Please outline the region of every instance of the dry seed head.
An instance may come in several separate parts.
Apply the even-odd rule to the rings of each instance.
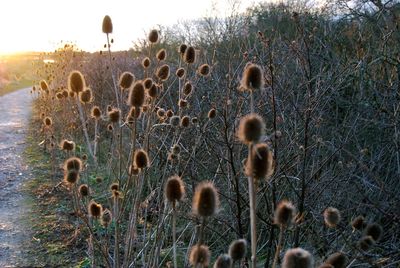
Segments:
[[[260,115],[253,113],[245,116],[241,118],[238,129],[237,135],[240,141],[244,143],[245,144],[255,143],[259,142],[261,138],[264,133],[265,126],[264,121]]]
[[[149,89],[153,86],[153,82],[152,78],[146,78],[143,82],[144,87],[145,89]]]
[[[156,57],[158,61],[162,61],[166,59],[166,51],[165,49],[161,49],[157,52]]]
[[[68,87],[71,92],[78,93],[82,91],[86,88],[86,83],[84,77],[82,73],[76,70],[74,71],[73,71],[69,74],[68,83]]]
[[[119,79],[119,85],[121,89],[129,89],[132,85],[135,79],[134,75],[130,72],[127,71],[122,73]]]
[[[72,141],[70,141],[65,139],[61,141],[60,146],[62,150],[69,151],[73,151],[75,148],[75,143]]]
[[[81,197],[85,197],[89,195],[89,188],[87,184],[83,184],[79,186],[78,191]]]
[[[152,98],[153,98],[153,99],[157,97],[159,93],[159,89],[157,85],[153,83],[151,87],[147,90],[147,94]]]
[[[165,115],[165,110],[163,108],[159,108],[157,111],[157,115],[159,118],[163,118]]]
[[[245,239],[240,239],[233,241],[230,245],[229,250],[229,254],[230,256],[234,262],[239,261],[245,257],[246,255],[247,247],[247,243]]]
[[[168,118],[171,118],[174,114],[174,112],[170,109],[168,110],[167,110],[166,114]]]
[[[64,89],[62,92],[62,93],[65,99],[66,98],[69,96],[69,95],[68,91]]]
[[[69,91],[69,96],[70,98],[74,98],[75,96],[75,92],[71,91]]]
[[[91,110],[91,117],[94,119],[98,120],[101,116],[101,111],[99,107],[97,106],[93,106]]]
[[[271,151],[268,145],[264,143],[259,143],[261,144],[256,144],[252,146],[252,150],[249,154],[249,158],[246,162],[245,170],[245,174],[250,177],[257,180],[264,178],[268,179],[272,175],[274,171],[274,165],[273,156]]]
[[[87,154],[83,154],[82,157],[81,157],[83,161],[86,161],[88,158]]]
[[[212,182],[202,182],[195,188],[195,193],[193,197],[192,209],[194,214],[198,216],[205,217],[209,217],[215,215],[218,209],[219,205],[219,197],[216,188]]]
[[[184,54],[187,48],[187,45],[185,44],[181,44],[178,49],[178,51],[182,56]]]
[[[366,251],[370,249],[370,247],[374,245],[375,241],[372,237],[373,236],[363,236],[358,242],[358,247],[364,251]]]
[[[204,245],[194,245],[191,249],[191,250],[189,258],[190,264],[194,267],[198,267],[196,266],[200,265],[200,267],[208,267],[210,259],[210,252],[208,247]]]
[[[199,65],[198,72],[201,76],[205,76],[204,77],[209,75],[210,73],[210,66],[207,64],[202,64],[200,67]]]
[[[376,241],[378,241],[380,238],[382,234],[383,230],[381,226],[382,225],[380,225],[376,223],[371,223],[373,224],[368,224],[366,228],[365,229],[365,236],[370,236]]]
[[[91,103],[93,99],[93,97],[92,90],[89,88],[84,89],[82,92],[79,93],[79,98],[80,102],[84,104]]]
[[[197,125],[198,121],[197,117],[194,117],[191,119],[191,123],[195,125],[196,123]]]
[[[184,95],[188,95],[192,92],[193,88],[193,86],[189,80],[188,82],[186,82],[183,88],[183,91]]]
[[[150,65],[151,62],[149,58],[147,57],[146,57],[142,60],[142,64],[143,68],[147,69]]]
[[[43,121],[44,125],[47,126],[51,126],[53,123],[52,119],[49,117],[45,117]]]
[[[90,216],[96,218],[100,217],[102,213],[102,205],[97,203],[94,200],[90,201],[90,202],[88,206],[88,211]]]
[[[118,191],[119,189],[119,183],[115,182],[117,183],[112,183],[110,186],[110,190],[113,191]]]
[[[170,74],[170,69],[168,65],[167,64],[163,64],[165,65],[160,66],[157,70],[156,74],[158,78],[162,81],[164,81],[168,79]]]
[[[336,268],[345,268],[347,264],[348,260],[348,258],[343,254],[345,253],[340,252],[336,252],[328,257],[328,259],[324,262],[327,264],[329,264],[335,267]]]
[[[108,124],[107,126],[107,130],[110,132],[114,131],[113,130],[113,128],[112,124]]]
[[[105,227],[107,228],[110,224],[112,220],[112,215],[110,210],[109,209],[105,209],[105,211],[104,209],[101,215],[101,224]]]
[[[285,253],[282,264],[282,268],[313,268],[314,264],[314,260],[311,254],[307,251],[301,248],[294,248],[292,249],[288,249]]]
[[[158,42],[159,38],[159,34],[157,30],[153,29],[154,30],[151,30],[148,36],[148,39],[150,43],[154,43],[153,44]]]
[[[170,177],[167,181],[165,186],[164,193],[167,200],[172,203],[180,202],[182,199],[185,193],[185,189],[184,184],[181,178],[180,177],[175,175],[175,176]]]
[[[181,126],[186,128],[187,127],[190,125],[190,117],[188,116],[183,116],[180,123]]]
[[[176,73],[177,77],[181,79],[184,75],[185,73],[185,72],[184,68],[180,68],[178,69],[177,69]]]
[[[213,268],[231,268],[233,264],[232,258],[227,254],[223,254],[219,256],[214,264]]]
[[[108,34],[112,33],[113,29],[113,26],[110,16],[106,15],[103,19],[102,28],[103,33]]]
[[[179,155],[181,151],[181,147],[177,144],[174,144],[171,149],[172,154]]]
[[[216,116],[216,112],[217,112],[215,108],[211,108],[208,113],[208,119],[214,119]]]
[[[112,110],[108,112],[108,116],[109,120],[111,123],[115,123],[119,122],[121,115],[121,111],[117,108],[113,108]]]
[[[145,98],[145,90],[142,81],[136,81],[132,88],[130,90],[128,98],[128,104],[132,106],[139,107],[140,107],[144,104]]]
[[[351,223],[351,226],[354,228],[352,229],[361,230],[366,226],[365,219],[364,217],[360,215],[361,216],[357,216]]]
[[[45,91],[48,90],[48,85],[46,81],[45,80],[41,80],[40,83],[40,88]]]
[[[72,184],[76,184],[79,179],[79,172],[77,170],[71,169],[73,170],[64,171],[64,179],[67,183]]]
[[[82,170],[82,162],[79,158],[75,157],[70,157],[72,158],[67,159],[64,164],[64,170],[67,171],[75,170],[79,172]]]
[[[275,211],[274,218],[275,225],[276,224],[278,224],[283,226],[287,226],[291,224],[293,222],[295,214],[295,208],[291,202],[287,201],[281,201],[278,205]]]
[[[149,158],[147,152],[141,149],[139,149],[135,151],[134,156],[134,164],[136,168],[142,169],[148,167],[150,163],[149,160]]]
[[[184,53],[183,57],[184,61],[188,64],[191,64],[195,62],[196,57],[196,53],[194,47],[190,46],[188,47],[187,47]]]
[[[333,228],[337,226],[341,219],[341,217],[340,213],[338,209],[331,207],[327,207],[329,208],[326,208],[323,214],[325,223],[328,227]]]
[[[141,109],[137,107],[132,106],[129,111],[128,116],[132,118],[139,118],[141,114]]]
[[[180,117],[176,115],[175,115],[171,117],[169,121],[170,121],[170,125],[174,127],[178,127],[180,124]]]
[[[249,63],[248,63],[245,68],[243,74],[240,87],[242,90],[246,90],[251,91],[257,89],[262,89],[264,86],[264,80],[263,73],[261,67],[255,64]]]
[[[63,96],[62,92],[58,92],[56,95],[57,100],[60,100],[64,98],[64,94]]]

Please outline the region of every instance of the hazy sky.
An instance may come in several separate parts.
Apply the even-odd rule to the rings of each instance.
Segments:
[[[53,51],[61,40],[75,42],[82,49],[92,51],[99,50],[105,42],[105,36],[101,31],[101,26],[104,15],[110,15],[113,21],[114,28],[113,37],[115,41],[114,49],[128,49],[137,37],[143,37],[145,32],[159,24],[166,25],[171,25],[179,20],[195,18],[210,14],[213,4],[217,3],[218,15],[223,16],[227,14],[233,0],[107,0],[9,0],[0,0],[0,23],[1,27],[0,54],[23,51]],[[242,10],[254,3],[263,2],[262,0],[241,0],[240,9]]]

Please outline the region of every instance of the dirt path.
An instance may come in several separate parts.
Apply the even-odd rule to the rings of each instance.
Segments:
[[[23,89],[0,97],[0,267],[32,267],[24,257],[27,246],[31,243],[32,236],[26,227],[24,215],[30,210],[26,204],[24,196],[21,191],[21,187],[24,181],[28,179],[31,175],[27,166],[23,163],[22,153],[24,149],[25,132],[28,125],[29,117],[31,110],[31,97],[29,94],[29,89]]]

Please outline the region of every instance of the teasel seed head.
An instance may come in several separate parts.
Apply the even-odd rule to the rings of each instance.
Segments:
[[[213,268],[231,268],[233,264],[232,258],[227,254],[223,254],[219,256],[214,264]]]
[[[167,109],[166,115],[169,119],[170,118],[174,115],[174,113],[170,108],[168,111]]]
[[[52,119],[50,118],[52,117],[45,117],[43,121],[44,125],[47,126],[51,126],[53,123]]]
[[[93,97],[92,90],[89,88],[87,88],[85,89],[79,93],[79,99],[82,104],[87,104],[92,102],[93,101]]]
[[[68,87],[71,92],[78,93],[82,91],[86,88],[86,83],[84,77],[82,73],[76,70],[74,71],[73,71],[69,74],[68,83]]]
[[[255,143],[259,142],[261,138],[264,133],[265,125],[264,121],[260,115],[253,113],[242,117],[239,124],[237,136],[238,136],[239,140],[245,144]]]
[[[157,85],[153,83],[151,87],[147,90],[147,94],[153,99],[154,99],[158,96],[159,92],[159,87]]]
[[[185,189],[184,184],[182,180],[179,176],[176,175],[169,178],[166,183],[164,191],[165,196],[168,201],[174,204],[181,201],[184,196],[185,192]]]
[[[374,245],[375,241],[372,237],[373,236],[363,236],[358,242],[358,247],[364,251],[367,251]]]
[[[131,106],[140,107],[144,104],[145,98],[145,90],[142,81],[136,81],[132,88],[130,90],[128,98],[128,104]]]
[[[178,68],[176,72],[176,74],[179,79],[183,78],[184,74],[185,76],[185,72],[184,68]]]
[[[181,151],[181,147],[177,144],[174,144],[171,149],[171,152],[176,155],[179,155]]]
[[[158,61],[162,61],[166,59],[166,51],[165,49],[161,49],[157,52],[156,57]]]
[[[209,217],[215,215],[218,209],[219,205],[219,197],[216,188],[212,182],[202,182],[195,188],[195,193],[193,197],[193,201],[192,208],[194,214],[201,217]]]
[[[240,89],[250,91],[261,89],[264,87],[264,80],[263,73],[261,67],[255,64],[249,63],[248,63],[245,68],[243,74],[243,76],[241,82]]]
[[[183,56],[187,48],[187,45],[185,44],[181,44],[178,49],[178,51],[181,55],[182,56]]]
[[[110,224],[112,220],[112,215],[110,210],[109,209],[105,209],[105,211],[104,209],[101,215],[101,224],[105,227],[107,228]]]
[[[264,143],[259,143],[261,144],[256,144],[252,146],[252,150],[249,154],[248,160],[246,161],[245,172],[246,175],[253,178],[253,179],[258,180],[264,178],[268,179],[273,174],[274,170],[274,162],[272,153],[268,145]]]
[[[159,118],[163,118],[164,117],[166,112],[165,111],[163,108],[159,108],[157,111],[157,115]]]
[[[135,151],[134,156],[134,164],[136,168],[143,169],[149,166],[150,164],[149,158],[147,152],[142,149],[139,149]]]
[[[132,106],[129,111],[128,116],[132,118],[136,118],[136,119],[140,117],[141,113],[141,109],[138,107]]]
[[[148,36],[148,38],[149,42],[153,44],[158,42],[159,38],[159,32],[157,30],[153,29],[154,30],[151,30]]]
[[[194,125],[198,123],[198,118],[197,117],[193,117],[191,120],[191,123]]]
[[[64,178],[65,182],[66,182],[72,185],[73,184],[77,183],[79,179],[79,172],[76,170],[73,169],[71,170],[64,171]]]
[[[144,87],[145,89],[149,89],[153,86],[153,82],[152,78],[146,78],[143,82]]]
[[[176,127],[178,127],[180,124],[180,117],[176,115],[175,115],[171,117],[169,121],[171,126]]]
[[[61,141],[60,146],[61,149],[67,151],[73,151],[75,148],[75,142],[64,139],[64,140]]]
[[[208,119],[214,119],[216,116],[217,112],[215,108],[211,108],[208,113]]]
[[[47,82],[45,80],[41,80],[40,83],[40,88],[45,91],[48,90],[49,87],[48,86]]]
[[[183,88],[183,94],[187,96],[187,95],[191,94],[192,90],[193,90],[193,86],[191,82],[189,81],[187,82],[186,82]]]
[[[157,70],[156,74],[158,78],[162,81],[164,81],[168,79],[170,74],[170,69],[168,65],[167,64],[163,64],[165,65],[160,66]]]
[[[69,95],[68,91],[64,89],[62,92],[62,93],[65,99],[66,98],[69,96]]]
[[[210,73],[210,66],[207,64],[203,64],[199,66],[198,71],[199,74],[204,77],[208,76]]]
[[[91,116],[92,118],[97,120],[100,119],[101,115],[101,111],[99,107],[97,106],[93,106],[91,110]]]
[[[329,207],[325,209],[323,214],[325,223],[328,227],[333,228],[334,228],[337,226],[341,219],[340,211],[338,209],[331,207]]]
[[[89,194],[89,188],[87,184],[81,184],[78,189],[78,191],[81,197],[87,197]]]
[[[183,56],[184,61],[188,64],[191,64],[195,62],[196,57],[196,53],[194,47],[190,46],[188,47],[187,47]]]
[[[330,255],[326,261],[325,260],[325,264],[329,264],[335,267],[336,268],[345,268],[347,264],[348,260],[348,259],[344,253],[340,252],[336,252],[336,253]]]
[[[190,117],[188,116],[183,116],[181,119],[180,125],[185,128],[189,126],[190,124]]]
[[[72,158],[68,158],[64,163],[64,170],[67,171],[75,170],[79,172],[82,171],[82,163],[81,159],[80,159],[76,157],[70,157]]]
[[[351,227],[352,225],[353,229],[360,230],[364,229],[366,225],[365,220],[365,218],[364,217],[360,215],[361,216],[357,216],[351,223]]]
[[[115,182],[116,183],[112,183],[110,186],[111,193],[113,191],[118,191],[119,189],[119,183]]]
[[[383,231],[382,226],[376,223],[370,223],[372,224],[368,224],[365,229],[365,236],[370,236],[376,241],[378,241],[381,237]]]
[[[102,28],[103,33],[108,34],[112,33],[113,30],[113,26],[112,21],[110,17],[111,16],[106,15],[103,19]]]
[[[147,57],[145,57],[142,61],[142,65],[144,69],[150,68],[149,67],[151,62],[149,58]]]
[[[118,123],[120,119],[121,115],[121,111],[117,108],[113,108],[112,110],[108,112],[108,118],[111,123]]]
[[[93,200],[89,203],[88,207],[88,211],[90,216],[94,218],[99,218],[101,216],[103,209],[101,204],[97,203]]]
[[[196,266],[200,265],[200,267],[208,267],[210,259],[210,252],[208,247],[204,245],[194,245],[191,249],[191,250],[189,258],[190,264],[194,267],[198,267]]]
[[[234,262],[239,261],[245,257],[246,256],[247,248],[247,243],[245,239],[240,239],[233,241],[230,245],[229,250],[229,254],[233,261]]]
[[[107,125],[107,130],[110,132],[112,132],[114,128],[112,124],[111,123]]]
[[[274,223],[277,224],[284,226],[289,226],[293,221],[295,216],[295,212],[296,210],[294,206],[291,202],[284,200],[279,203],[275,211],[274,218]]]
[[[127,71],[122,73],[119,79],[119,85],[121,89],[129,89],[132,85],[135,80],[135,76],[130,72]]]
[[[291,248],[293,249],[288,249],[285,253],[282,264],[282,268],[313,268],[314,266],[314,260],[311,254],[307,251],[301,248]]]

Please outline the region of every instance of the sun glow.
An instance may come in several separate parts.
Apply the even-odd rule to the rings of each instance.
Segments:
[[[113,36],[115,40],[114,49],[121,50],[129,49],[134,41],[144,36],[148,29],[160,25],[172,25],[178,21],[188,20],[212,14],[223,16],[229,14],[233,1],[229,0],[218,1],[214,0],[172,0],[168,1],[162,0],[148,0],[144,1],[124,0],[108,1],[104,0],[92,1],[71,0],[67,1],[49,0],[10,0],[1,2],[0,22],[3,37],[0,43],[0,54],[4,54],[27,51],[53,51],[61,41],[75,42],[79,48],[88,51],[95,51],[101,49],[105,42],[105,38],[101,31],[101,24],[103,17],[107,14],[111,16],[114,26]],[[240,11],[260,0],[242,0],[239,6]],[[212,13],[212,7],[217,8],[218,12]]]

